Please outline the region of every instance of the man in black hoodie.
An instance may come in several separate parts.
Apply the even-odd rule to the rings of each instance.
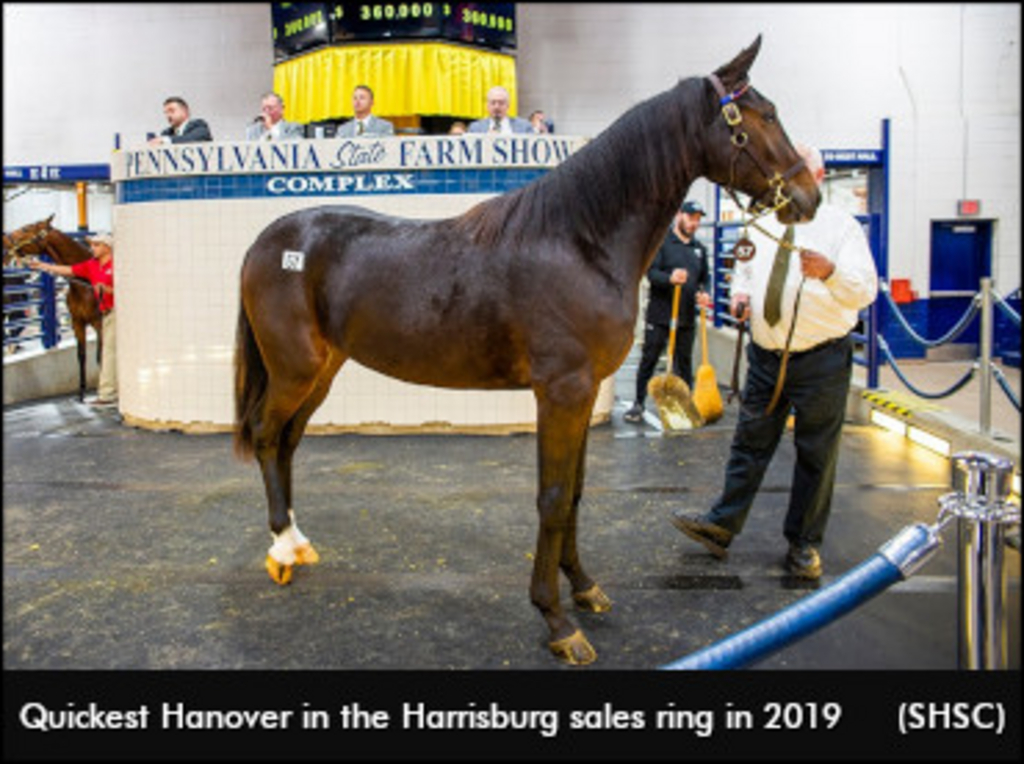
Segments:
[[[668,342],[674,289],[677,284],[682,285],[678,320],[674,367],[679,376],[691,387],[693,383],[692,355],[695,336],[695,303],[708,308],[712,304],[708,289],[710,273],[707,249],[695,236],[705,210],[698,202],[685,201],[676,215],[673,225],[649,268],[647,276],[650,286],[645,322],[645,330],[642,355],[636,378],[636,397],[633,406],[624,415],[625,422],[636,423],[642,422],[648,384],[654,372],[656,365]]]

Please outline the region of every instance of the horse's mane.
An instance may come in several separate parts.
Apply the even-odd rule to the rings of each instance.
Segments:
[[[537,180],[517,190],[480,203],[453,221],[456,226],[480,246],[491,247],[503,243],[519,245],[534,240],[569,236],[588,249],[601,250],[602,242],[630,210],[653,203],[675,206],[683,200],[672,196],[685,192],[685,178],[692,180],[702,163],[693,150],[700,145],[696,133],[708,117],[708,101],[704,94],[704,81],[697,77],[681,81],[674,87],[635,106],[575,154]]]
[[[57,228],[49,226],[49,235],[55,239],[61,242],[64,247],[64,253],[70,257],[73,251],[78,259],[71,262],[80,262],[92,258],[92,251],[87,245]]]

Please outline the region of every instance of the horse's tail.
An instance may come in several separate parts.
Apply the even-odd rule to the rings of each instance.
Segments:
[[[236,454],[242,459],[250,459],[255,453],[254,426],[261,410],[268,385],[268,374],[262,355],[258,346],[244,305],[240,305],[236,334],[235,363],[235,396],[236,410],[234,434],[234,446]]]

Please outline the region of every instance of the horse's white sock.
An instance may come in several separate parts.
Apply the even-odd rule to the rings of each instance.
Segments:
[[[308,539],[299,529],[294,518],[294,510],[289,510],[290,524],[279,534],[271,533],[274,542],[267,553],[281,565],[294,565],[296,558],[295,549],[309,543]]]

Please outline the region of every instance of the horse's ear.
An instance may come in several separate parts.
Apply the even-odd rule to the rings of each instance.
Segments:
[[[47,227],[51,227],[53,218],[55,217],[55,213],[52,213],[44,222],[46,226]]]
[[[749,70],[758,55],[761,43],[761,35],[759,34],[752,44],[740,52],[733,60],[716,70],[715,73],[722,82],[725,88],[730,91],[741,85],[747,80]]]

